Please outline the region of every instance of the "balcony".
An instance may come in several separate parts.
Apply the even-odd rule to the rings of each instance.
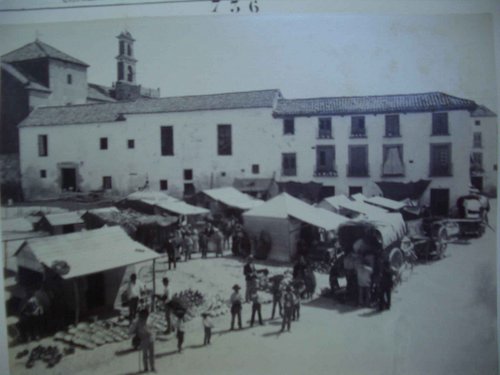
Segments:
[[[320,131],[317,135],[317,139],[333,139],[333,136],[331,132],[325,131]]]
[[[366,132],[355,132],[357,133],[352,133],[350,134],[350,138],[367,138]]]
[[[432,177],[449,177],[453,175],[453,172],[452,163],[451,163],[444,165],[438,165],[431,163],[430,166],[430,171],[429,176]]]
[[[369,170],[368,165],[353,165],[347,164],[347,176],[350,177],[369,177]]]
[[[285,168],[287,169],[282,169],[281,174],[283,176],[296,176],[297,174],[296,168]]]
[[[385,171],[384,170],[384,165],[381,166],[381,177],[404,177],[406,168],[404,163],[401,164],[401,169],[397,168],[400,170],[387,171],[387,167]]]
[[[319,168],[317,167],[314,172],[313,175],[315,177],[338,177],[336,165],[335,167],[331,169]]]

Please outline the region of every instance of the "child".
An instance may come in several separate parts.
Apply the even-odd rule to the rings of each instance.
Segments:
[[[182,351],[182,347],[184,340],[185,325],[184,324],[184,312],[180,312],[178,316],[177,323],[177,344],[178,352],[181,353]]]
[[[201,314],[204,328],[204,345],[210,344],[211,334],[211,333],[213,326],[212,317],[210,313],[204,312],[206,313]]]

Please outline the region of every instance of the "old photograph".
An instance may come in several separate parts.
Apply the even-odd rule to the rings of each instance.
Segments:
[[[146,372],[165,374],[497,374],[497,313],[497,91],[493,18],[489,14],[417,15],[308,14],[255,16],[256,1],[239,2],[241,14],[129,18],[76,22],[0,24],[1,97],[0,116],[1,235],[10,374],[132,374]]]

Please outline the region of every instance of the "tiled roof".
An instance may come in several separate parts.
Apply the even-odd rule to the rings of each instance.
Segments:
[[[485,106],[483,105],[478,105],[477,109],[470,115],[473,117],[495,117],[497,116],[496,113],[495,113]]]
[[[443,110],[474,110],[477,105],[473,101],[452,96],[439,92],[433,92],[429,93],[396,95],[341,97],[314,98],[308,99],[278,99],[276,108],[273,113],[275,117],[298,116],[313,116],[344,115],[363,114],[384,113],[407,112],[423,112]]]
[[[111,89],[107,87],[95,84],[89,83],[88,85],[88,89],[87,98],[93,100],[107,102],[115,102],[115,101],[110,95],[110,91]]]
[[[45,58],[50,58],[64,61],[88,67],[89,65],[84,62],[66,54],[47,44],[42,42],[37,39],[36,41],[25,45],[0,57],[2,61],[11,63],[16,62],[36,59]]]
[[[51,91],[50,89],[40,83],[32,77],[31,77],[26,73],[22,71],[22,69],[14,67],[13,65],[3,62],[2,61],[1,66],[2,70],[6,71],[24,85],[28,89],[46,92],[50,93]]]
[[[257,108],[272,108],[277,97],[282,95],[279,90],[264,90],[258,91],[241,92],[218,94],[150,99],[140,99],[130,102],[101,103],[55,107],[42,107],[35,109],[19,126],[35,126],[114,122],[122,115],[132,114],[153,113],[184,112],[189,111]]]

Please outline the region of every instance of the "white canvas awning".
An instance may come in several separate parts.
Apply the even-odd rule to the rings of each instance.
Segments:
[[[50,214],[44,215],[44,216],[49,223],[53,226],[57,226],[75,224],[84,224],[83,220],[81,218],[81,214],[77,212],[73,211],[70,211],[72,212],[54,214]]]
[[[249,210],[256,207],[261,205],[264,203],[262,200],[256,199],[248,195],[243,193],[232,187],[225,187],[214,189],[205,190],[202,192],[211,198],[224,204],[230,207],[236,208],[242,210]]]
[[[356,212],[365,216],[370,219],[376,219],[382,215],[389,213],[387,210],[365,203],[358,201],[352,201],[348,200],[339,204],[343,208],[352,211]]]
[[[324,199],[324,203],[325,202],[336,210],[339,210],[341,203],[345,203],[349,204],[351,201],[347,196],[343,195],[336,195],[334,196],[328,197]]]
[[[386,198],[378,196],[376,197],[366,198],[365,201],[367,203],[384,208],[386,208],[390,210],[397,211],[401,209],[407,205],[406,203],[402,202],[400,202]]]
[[[372,223],[377,227],[382,236],[384,247],[388,246],[393,243],[401,239],[405,235],[406,231],[406,227],[405,223],[401,214],[397,213],[388,213],[379,216],[377,220],[368,220]]]
[[[348,221],[348,219],[322,208],[317,208],[306,203],[286,193],[283,193],[278,196],[259,206],[243,214],[244,217],[254,216],[276,218],[286,218],[290,217],[317,227],[327,230],[336,230],[340,224]]]
[[[18,264],[22,264],[25,258],[30,265],[34,260],[50,268],[57,261],[62,261],[69,265],[69,272],[60,276],[65,279],[71,279],[77,277],[113,269],[158,258],[161,255],[133,240],[119,227],[105,227],[100,229],[27,240],[16,253]]]
[[[33,224],[28,220],[24,218],[16,218],[12,219],[3,219],[0,221],[0,225],[2,232],[28,232],[33,231]]]
[[[161,202],[156,204],[156,206],[167,211],[176,215],[183,215],[187,216],[192,215],[202,215],[210,213],[210,211],[204,208],[199,207],[188,204],[182,201],[167,201]]]

